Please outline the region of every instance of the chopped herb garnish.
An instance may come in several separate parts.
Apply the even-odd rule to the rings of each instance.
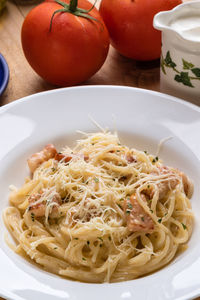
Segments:
[[[154,210],[150,209],[151,213],[153,213],[153,211]]]
[[[119,146],[121,146],[121,143],[118,143]]]
[[[184,230],[188,229],[187,228],[187,226],[183,223],[181,223],[183,227]]]
[[[118,201],[123,201],[125,199],[122,198]]]
[[[141,217],[141,219],[144,223],[144,217]]]
[[[31,213],[31,218],[34,223],[35,220],[35,214],[33,213]]]
[[[54,250],[59,249],[56,247],[54,247]]]
[[[103,241],[102,237],[98,237],[98,239],[100,239],[103,243]]]
[[[56,170],[56,168],[52,167],[51,169],[54,173]]]
[[[128,203],[127,205],[129,209],[132,209],[133,207],[131,203]]]
[[[160,224],[162,222],[162,218],[159,218],[158,221]]]
[[[95,177],[94,180],[97,184],[99,181],[99,179]]]
[[[111,236],[108,237],[109,241],[111,241]]]
[[[86,261],[86,258],[82,257],[82,260]]]
[[[149,190],[150,186],[150,185],[148,185],[147,187]]]
[[[58,152],[58,154],[62,154],[62,152]]]
[[[120,150],[117,150],[117,152],[120,152]]]
[[[78,238],[73,238],[76,240],[78,240]]]
[[[152,161],[154,163],[160,159],[156,156]]]
[[[167,212],[163,215],[166,216],[168,213]]]
[[[126,214],[130,214],[131,211],[130,210],[126,210]]]
[[[121,205],[117,203],[118,207],[121,209],[122,209]]]
[[[87,241],[87,245],[91,244],[90,243],[90,241]]]

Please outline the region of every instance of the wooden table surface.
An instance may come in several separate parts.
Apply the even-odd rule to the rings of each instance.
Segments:
[[[27,5],[25,6],[17,4],[17,0],[16,2],[8,1],[4,12],[0,17],[0,51],[6,59],[8,63],[10,71],[10,78],[9,83],[5,92],[0,98],[0,105],[3,105],[25,96],[55,88],[55,87],[45,82],[31,69],[24,56],[22,51],[20,37],[21,27],[25,17],[33,6],[34,5]],[[158,91],[160,90],[159,73],[159,61],[148,62],[144,63],[140,62],[136,62],[123,57],[116,52],[111,46],[110,48],[109,55],[104,65],[101,70],[86,82],[84,84],[89,85],[98,84],[105,84],[131,86],[149,89]]]

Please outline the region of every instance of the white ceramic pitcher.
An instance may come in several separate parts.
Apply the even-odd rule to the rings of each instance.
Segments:
[[[161,66],[161,91],[190,101],[200,105],[200,0],[187,2],[180,5],[169,11],[158,13],[154,18],[154,27],[157,29],[162,31],[162,43]]]

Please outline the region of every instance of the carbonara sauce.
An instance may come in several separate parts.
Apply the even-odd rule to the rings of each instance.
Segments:
[[[199,14],[187,16],[185,15],[177,19],[172,21],[170,25],[171,25],[171,28],[175,30],[185,38],[193,41],[200,42],[200,11]]]

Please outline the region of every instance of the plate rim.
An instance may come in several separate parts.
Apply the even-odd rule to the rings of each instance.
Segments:
[[[172,102],[178,103],[191,108],[195,110],[196,111],[200,112],[200,106],[197,105],[189,102],[180,98],[163,93],[162,93],[158,91],[151,90],[135,87],[119,85],[81,85],[79,86],[67,87],[44,91],[29,95],[15,100],[0,107],[0,113],[2,113],[10,108],[14,106],[19,105],[29,99],[37,98],[41,96],[41,95],[45,95],[63,92],[64,91],[72,90],[91,89],[97,89],[95,88],[104,89],[122,89],[126,90],[126,89],[130,90],[134,90],[139,92],[153,95],[158,96],[160,96]]]

